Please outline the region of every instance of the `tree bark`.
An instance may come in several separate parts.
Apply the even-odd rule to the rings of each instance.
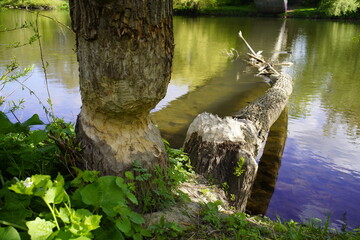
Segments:
[[[232,117],[226,117],[222,119],[217,116],[207,113],[203,113],[197,116],[188,129],[187,135],[184,146],[184,149],[189,155],[196,172],[221,184],[226,182],[229,187],[228,193],[234,195],[233,204],[239,211],[244,211],[246,206],[257,171],[258,166],[256,160],[259,152],[262,148],[266,139],[266,136],[271,126],[279,116],[286,105],[289,97],[292,91],[292,80],[290,76],[282,73],[280,76],[274,76],[275,83],[264,95],[242,109],[237,114]]]
[[[86,161],[80,163],[82,168],[99,170],[106,175],[117,175],[130,168],[136,159],[149,168],[154,164],[164,165],[166,161],[165,149],[158,129],[154,126],[149,117],[150,110],[165,96],[167,87],[170,80],[174,45],[172,27],[172,0],[145,0],[141,1],[123,0],[70,0],[70,11],[73,29],[76,34],[77,52],[80,76],[80,88],[82,100],[82,108],[77,120],[76,130],[78,139],[81,143]]]

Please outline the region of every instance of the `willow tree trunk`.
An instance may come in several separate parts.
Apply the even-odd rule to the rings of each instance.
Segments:
[[[82,100],[82,108],[77,120],[77,136],[83,147],[84,159],[81,163],[83,168],[100,170],[102,174],[117,175],[130,168],[135,160],[139,161],[149,168],[154,164],[162,165],[166,163],[165,149],[158,129],[154,126],[149,117],[150,110],[165,96],[167,86],[170,80],[173,53],[172,10],[172,0],[145,0],[141,1],[125,0],[70,0],[70,11],[73,29],[76,34],[77,52],[80,75],[80,88]]]

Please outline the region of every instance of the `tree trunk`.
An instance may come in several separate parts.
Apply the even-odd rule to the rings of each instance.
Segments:
[[[258,11],[264,13],[270,13],[274,14],[277,13],[283,13],[287,11],[287,0],[254,0],[255,5]]]
[[[83,168],[100,170],[104,175],[117,175],[130,168],[136,159],[150,168],[153,164],[165,165],[166,161],[165,149],[158,129],[154,126],[149,117],[150,112],[165,95],[170,78],[173,53],[172,10],[172,0],[147,0],[139,1],[125,0],[121,1],[113,0],[70,0],[70,10],[73,28],[76,33],[77,52],[80,76],[80,88],[82,100],[82,108],[77,120],[76,130],[78,139],[81,143],[86,161],[80,163]]]
[[[262,148],[269,130],[271,126],[279,116],[286,105],[289,97],[292,91],[292,80],[290,76],[285,73],[275,77],[276,82],[264,95],[242,109],[234,117],[226,117],[223,119],[208,113],[203,113],[197,116],[188,129],[187,135],[184,146],[184,149],[189,155],[196,172],[214,180],[217,183],[222,184],[226,182],[229,187],[228,193],[234,195],[233,204],[238,210],[244,211],[246,206],[247,200],[251,193],[251,189],[257,172],[258,167],[256,161],[259,152]]]

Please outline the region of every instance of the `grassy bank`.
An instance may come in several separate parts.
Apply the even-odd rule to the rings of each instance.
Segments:
[[[64,0],[0,0],[0,7],[8,8],[27,9],[40,9],[45,10],[60,9],[67,10],[68,8],[68,1]]]
[[[206,6],[202,7],[198,6],[183,6],[175,5],[174,8],[174,14],[177,15],[201,15],[222,16],[255,16],[259,15],[254,5],[234,6]]]
[[[302,18],[321,19],[360,19],[360,11],[347,14],[348,15],[340,16],[331,16],[327,15],[324,11],[322,11],[315,7],[300,7],[298,8],[293,10],[289,10],[287,13],[279,15],[281,16],[285,16],[291,18]]]

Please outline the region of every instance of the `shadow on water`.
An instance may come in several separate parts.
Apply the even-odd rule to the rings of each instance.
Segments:
[[[264,93],[268,86],[261,78],[254,78],[253,74],[249,73],[241,76],[241,80],[236,78],[236,73],[245,68],[244,63],[239,61],[239,64],[233,64],[227,72],[222,76],[212,78],[207,81],[207,83],[171,102],[170,105],[152,114],[152,119],[158,126],[163,137],[168,140],[173,147],[181,147],[185,139],[187,128],[195,117],[202,112],[208,112],[219,115],[221,117],[234,114],[247,103],[252,101]]]
[[[277,120],[273,125],[270,130],[263,153],[259,162],[258,170],[256,178],[253,187],[252,191],[251,196],[248,201],[246,209],[251,214],[256,215],[260,214],[265,215],[275,188],[276,183],[281,164],[281,161],[287,137],[288,123],[288,108],[286,107]]]

